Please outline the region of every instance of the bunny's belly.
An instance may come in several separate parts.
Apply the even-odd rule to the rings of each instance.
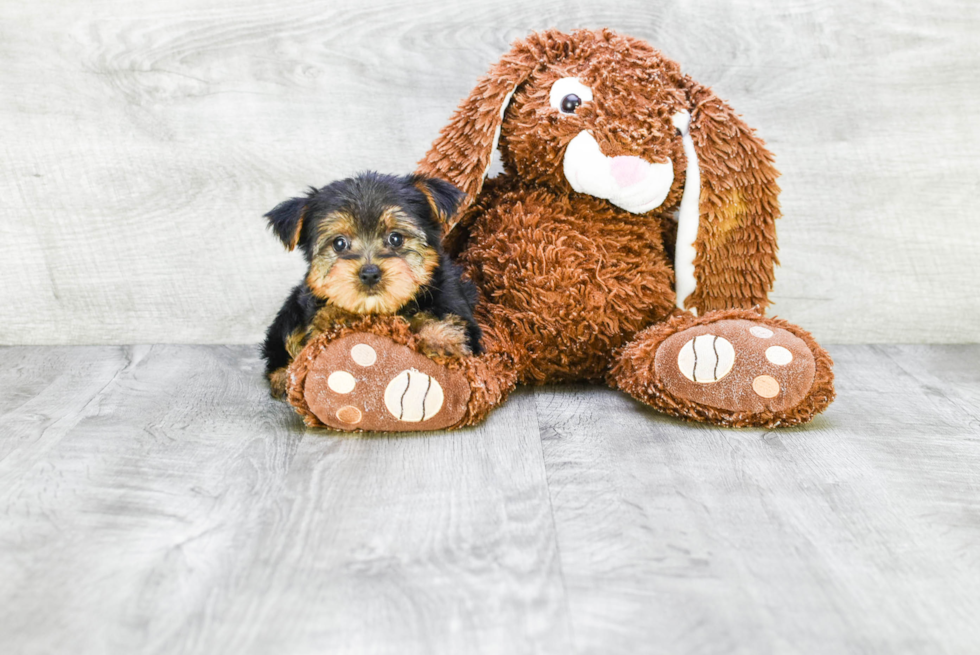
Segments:
[[[601,378],[609,366],[611,353],[640,330],[669,316],[674,307],[673,275],[662,246],[660,219],[652,215],[633,215],[589,196],[561,197],[541,191],[501,197],[490,209],[476,217],[460,258],[482,293],[477,319],[487,327],[489,349],[502,349],[513,355],[526,383]]]

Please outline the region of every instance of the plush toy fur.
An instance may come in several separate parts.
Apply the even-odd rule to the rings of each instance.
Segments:
[[[475,317],[484,329],[485,356],[442,363],[449,384],[468,383],[472,392],[465,411],[442,428],[480,421],[517,384],[585,380],[610,384],[667,413],[726,426],[782,426],[808,421],[834,399],[830,357],[805,331],[780,320],[763,318],[777,260],[774,222],[779,216],[777,173],[761,140],[710,90],[681,73],[679,66],[644,42],[605,30],[567,33],[550,31],[534,34],[513,46],[465,99],[418,168],[423,175],[449,180],[466,194],[460,211],[447,221],[446,246],[481,292]],[[413,345],[376,322],[364,330],[392,338],[392,356]],[[498,144],[505,173],[487,182],[486,175]],[[298,407],[305,390],[296,382],[289,391]],[[314,348],[329,349],[330,337],[323,337]],[[384,386],[388,381],[365,379],[365,384]]]

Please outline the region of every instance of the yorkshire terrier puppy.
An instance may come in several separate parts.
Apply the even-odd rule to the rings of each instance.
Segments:
[[[290,251],[299,245],[309,265],[304,281],[295,287],[268,330],[263,347],[267,375],[274,396],[281,397],[286,393],[286,368],[312,337],[330,326],[367,314],[404,316],[419,336],[423,355],[461,356],[480,353],[481,330],[472,317],[477,295],[475,285],[462,279],[460,270],[441,249],[442,226],[455,211],[463,195],[457,188],[442,180],[413,175],[399,177],[368,172],[317,189],[311,188],[306,197],[287,200],[265,215],[272,229]]]

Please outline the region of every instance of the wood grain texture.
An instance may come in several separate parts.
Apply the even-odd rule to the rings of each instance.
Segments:
[[[298,254],[286,255],[264,227],[261,215],[284,198],[364,168],[409,171],[475,81],[517,38],[534,29],[608,26],[647,39],[728,100],[771,145],[782,173],[781,259],[772,312],[803,325],[827,342],[972,342],[980,340],[980,304],[972,301],[980,271],[980,224],[974,219],[980,163],[980,104],[974,79],[980,60],[980,6],[971,0],[853,3],[836,0],[810,0],[765,6],[747,0],[698,2],[627,0],[611,2],[532,0],[397,3],[372,0],[309,2],[155,0],[151,2],[41,0],[0,5],[0,167],[0,343],[72,344],[256,342],[303,269]]]
[[[257,355],[251,347],[156,346],[127,348],[0,349],[0,387],[13,391],[0,405],[0,516],[0,642],[5,652],[33,653],[528,653],[567,652],[569,626],[532,394],[520,394],[481,428],[432,437],[361,438],[307,430],[290,407],[269,398]]]
[[[578,652],[751,653],[970,653],[980,641],[980,559],[975,545],[980,537],[978,471],[980,467],[980,427],[974,400],[980,388],[980,347],[946,348],[849,346],[831,349],[837,366],[838,400],[809,426],[778,431],[728,430],[677,423],[611,391],[573,387],[537,394],[538,411],[563,567]]]
[[[19,652],[149,652],[191,630],[216,590],[235,576],[238,554],[250,552],[251,536],[258,533],[303,435],[295,429],[292,413],[266,402],[257,359],[248,348],[145,347],[62,349],[53,353],[68,363],[43,392],[2,416],[4,440],[14,440],[17,448],[1,462],[5,469],[0,501],[5,519],[0,529],[0,579],[6,581],[0,593],[0,635]],[[16,370],[6,368],[13,358],[25,369],[50,356],[49,351],[1,350],[4,385],[29,393]],[[109,380],[72,375],[92,361],[102,361],[113,372]],[[49,428],[48,413],[63,412],[62,406],[76,408]]]
[[[980,412],[980,346],[837,346],[831,352],[837,363],[839,399],[807,427],[776,431],[718,429],[670,420],[609,389],[581,386],[522,389],[480,428],[424,435],[357,437],[305,429],[289,407],[268,397],[255,350],[244,346],[139,346],[0,349],[0,603],[0,640],[6,652],[206,654],[243,653],[671,653],[972,653],[980,639],[980,519]]]

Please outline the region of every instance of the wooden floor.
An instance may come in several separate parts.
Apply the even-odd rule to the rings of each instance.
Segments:
[[[0,650],[10,654],[491,653],[980,653],[980,347],[833,347],[840,399],[808,427],[773,432],[713,429],[668,419],[611,390],[581,386],[521,390],[482,427],[458,432],[396,437],[355,437],[305,429],[289,407],[268,399],[255,348],[244,346],[0,348]]]

